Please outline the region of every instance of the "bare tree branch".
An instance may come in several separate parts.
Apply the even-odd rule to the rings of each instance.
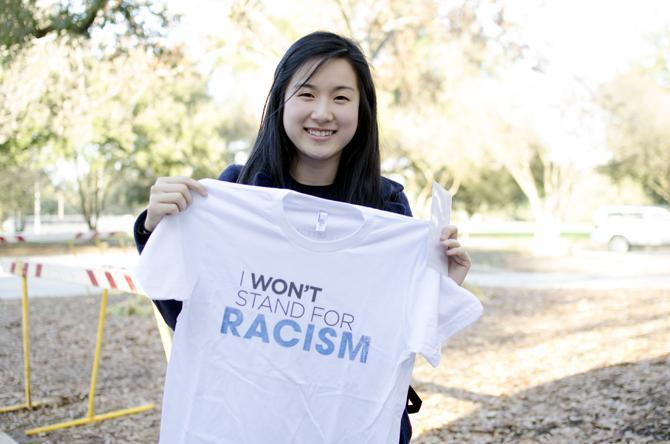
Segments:
[[[35,29],[29,34],[37,38],[42,38],[53,32],[67,31],[72,34],[81,35],[87,35],[90,28],[94,22],[99,12],[106,7],[108,0],[94,0],[82,16],[74,19],[63,17],[54,18],[50,24],[42,28]]]

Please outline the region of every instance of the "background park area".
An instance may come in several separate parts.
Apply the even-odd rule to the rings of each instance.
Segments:
[[[670,206],[670,4],[664,1],[418,0],[239,1],[103,0],[30,2],[9,0],[2,6],[0,34],[0,258],[79,267],[131,267],[137,259],[130,234],[135,216],[146,206],[149,188],[159,176],[216,177],[229,163],[244,163],[255,137],[274,68],[289,45],[302,35],[322,28],[357,39],[372,66],[378,98],[383,174],[403,184],[416,217],[429,218],[433,180],[453,193],[453,218],[475,264],[465,284],[483,301],[484,317],[471,328],[448,343],[438,370],[418,359],[413,384],[424,401],[421,412],[412,416],[415,443],[670,443],[670,248],[616,244],[593,234],[602,227],[602,207],[627,205],[663,208]],[[166,360],[150,303],[142,296],[119,292],[110,294],[95,402],[97,413],[150,403],[157,406],[146,412],[28,437],[25,429],[85,417],[101,289],[53,280],[28,278],[33,398],[50,401],[43,407],[0,414],[0,438],[23,443],[156,443]],[[21,291],[19,278],[0,273],[0,406],[21,403],[24,394]],[[669,238],[670,222],[632,226],[635,233],[652,233],[650,242]]]
[[[498,243],[499,249],[473,247],[471,251],[475,265],[466,283],[485,305],[484,316],[475,325],[446,344],[440,368],[434,369],[419,357],[412,380],[424,406],[412,419],[417,443],[660,443],[670,441],[670,357],[668,353],[670,304],[670,250],[615,253],[586,247],[565,256],[539,257],[529,251],[530,244],[509,236],[504,243],[499,236],[479,239],[474,244]],[[95,403],[96,412],[102,413],[150,403],[158,405],[152,411],[29,437],[23,433],[27,429],[85,417],[101,290],[90,287],[63,286],[58,282],[29,279],[29,291],[37,296],[30,298],[31,348],[33,398],[51,402],[40,408],[1,414],[1,429],[18,443],[96,443],[157,442],[166,359],[149,301],[143,296],[115,293],[110,296],[101,355]],[[17,277],[0,277],[0,379],[2,383],[1,405],[20,403],[23,393],[20,282]],[[45,263],[132,264],[137,256],[133,249],[88,246],[69,248],[65,246],[44,248],[17,247],[1,250]]]

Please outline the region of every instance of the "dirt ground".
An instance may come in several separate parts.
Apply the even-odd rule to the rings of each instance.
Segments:
[[[414,377],[416,388],[424,400],[424,408],[414,417],[415,443],[670,443],[670,290],[642,291],[605,291],[480,289],[486,313],[474,327],[453,339],[445,348],[441,365],[435,370],[422,360],[415,367]]]
[[[31,353],[33,400],[49,399],[56,402],[34,410],[0,414],[0,429],[20,443],[157,443],[160,417],[160,404],[166,364],[165,357],[148,300],[139,296],[111,295],[109,299],[95,401],[95,414],[103,414],[111,411],[154,403],[158,406],[151,411],[79,427],[70,428],[34,437],[26,437],[23,430],[81,418],[86,415],[92,362],[94,351],[100,303],[100,297],[42,298],[31,300],[30,307]],[[19,300],[0,300],[0,405],[6,406],[23,402],[23,363],[21,339],[21,306]]]
[[[422,411],[412,417],[416,443],[670,443],[670,290],[640,291],[560,291],[475,288],[485,307],[485,316],[473,327],[449,341],[438,369],[434,369],[419,357],[414,373],[415,387],[424,400]],[[32,300],[30,308],[32,376],[34,399],[53,398],[55,403],[37,410],[0,414],[0,429],[21,443],[157,443],[165,359],[148,302],[135,296],[111,295],[96,395],[96,414],[155,402],[158,407],[148,412],[28,438],[22,433],[25,429],[83,417],[85,413],[100,298],[85,297]],[[0,406],[20,403],[23,397],[20,300],[0,300]]]

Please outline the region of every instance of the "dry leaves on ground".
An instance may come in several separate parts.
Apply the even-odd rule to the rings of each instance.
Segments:
[[[670,291],[606,291],[481,289],[486,314],[475,326],[448,342],[440,367],[435,370],[419,359],[414,373],[415,387],[425,400],[421,412],[412,416],[417,443],[658,443],[670,440]],[[157,441],[165,360],[151,313],[131,314],[127,307],[148,303],[131,296],[113,296],[105,332],[95,412],[99,413],[155,401],[156,410],[87,426],[63,430],[28,439],[23,433],[24,429],[84,416],[97,319],[99,298],[89,297],[32,300],[30,308],[34,398],[55,398],[58,403],[36,410],[0,415],[0,428],[21,443],[152,443]],[[0,405],[19,403],[23,394],[22,370],[20,301],[0,301]]]
[[[415,387],[424,398],[424,409],[413,419],[416,443],[641,443],[670,441],[670,291],[603,291],[486,289],[484,293],[485,315],[472,329],[455,338],[446,348],[441,366],[434,370],[422,361],[415,370]]]

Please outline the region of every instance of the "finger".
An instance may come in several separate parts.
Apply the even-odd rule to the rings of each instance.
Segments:
[[[166,204],[173,204],[177,205],[179,211],[182,211],[186,209],[188,205],[186,199],[183,194],[178,192],[172,193],[165,193],[158,195],[157,199],[157,203]]]
[[[462,265],[467,265],[471,263],[470,257],[464,248],[460,247],[459,248],[451,249],[445,252],[448,257],[452,260],[454,260],[458,263]]]
[[[464,251],[456,251],[452,253],[451,252],[447,252],[448,261],[453,262],[461,266],[469,269],[471,266],[471,261],[469,255]]]
[[[455,239],[446,239],[441,241],[441,246],[442,244],[445,248],[450,249],[461,247],[461,245],[459,241]]]
[[[166,183],[173,183],[182,184],[186,185],[189,189],[197,192],[204,197],[208,195],[206,188],[200,183],[192,178],[180,176],[174,176],[168,177],[159,178],[159,181]]]
[[[198,192],[201,196],[206,197],[207,197],[208,193],[206,188],[199,182],[189,178],[186,183],[189,189]]]
[[[461,255],[464,256],[468,256],[466,251],[465,248],[461,247],[457,247],[455,248],[451,248],[445,252],[449,256],[457,256]]]
[[[179,213],[179,207],[174,203],[151,203],[147,209],[147,215],[144,226],[147,230],[152,231],[154,230],[163,218],[163,217],[167,215],[171,215]]]
[[[184,176],[164,176],[158,178],[156,183],[182,183],[191,178]]]
[[[156,211],[155,212],[163,216],[166,215],[171,215],[179,213],[179,207],[174,203],[158,203],[154,205],[154,207]]]
[[[457,226],[453,225],[447,225],[442,228],[441,233],[440,239],[442,240],[449,239],[456,239],[458,235],[458,230]]]
[[[178,193],[182,194],[188,206],[192,203],[192,196],[190,191],[186,184],[180,183],[164,183],[152,188],[152,191],[157,194],[174,193]]]

